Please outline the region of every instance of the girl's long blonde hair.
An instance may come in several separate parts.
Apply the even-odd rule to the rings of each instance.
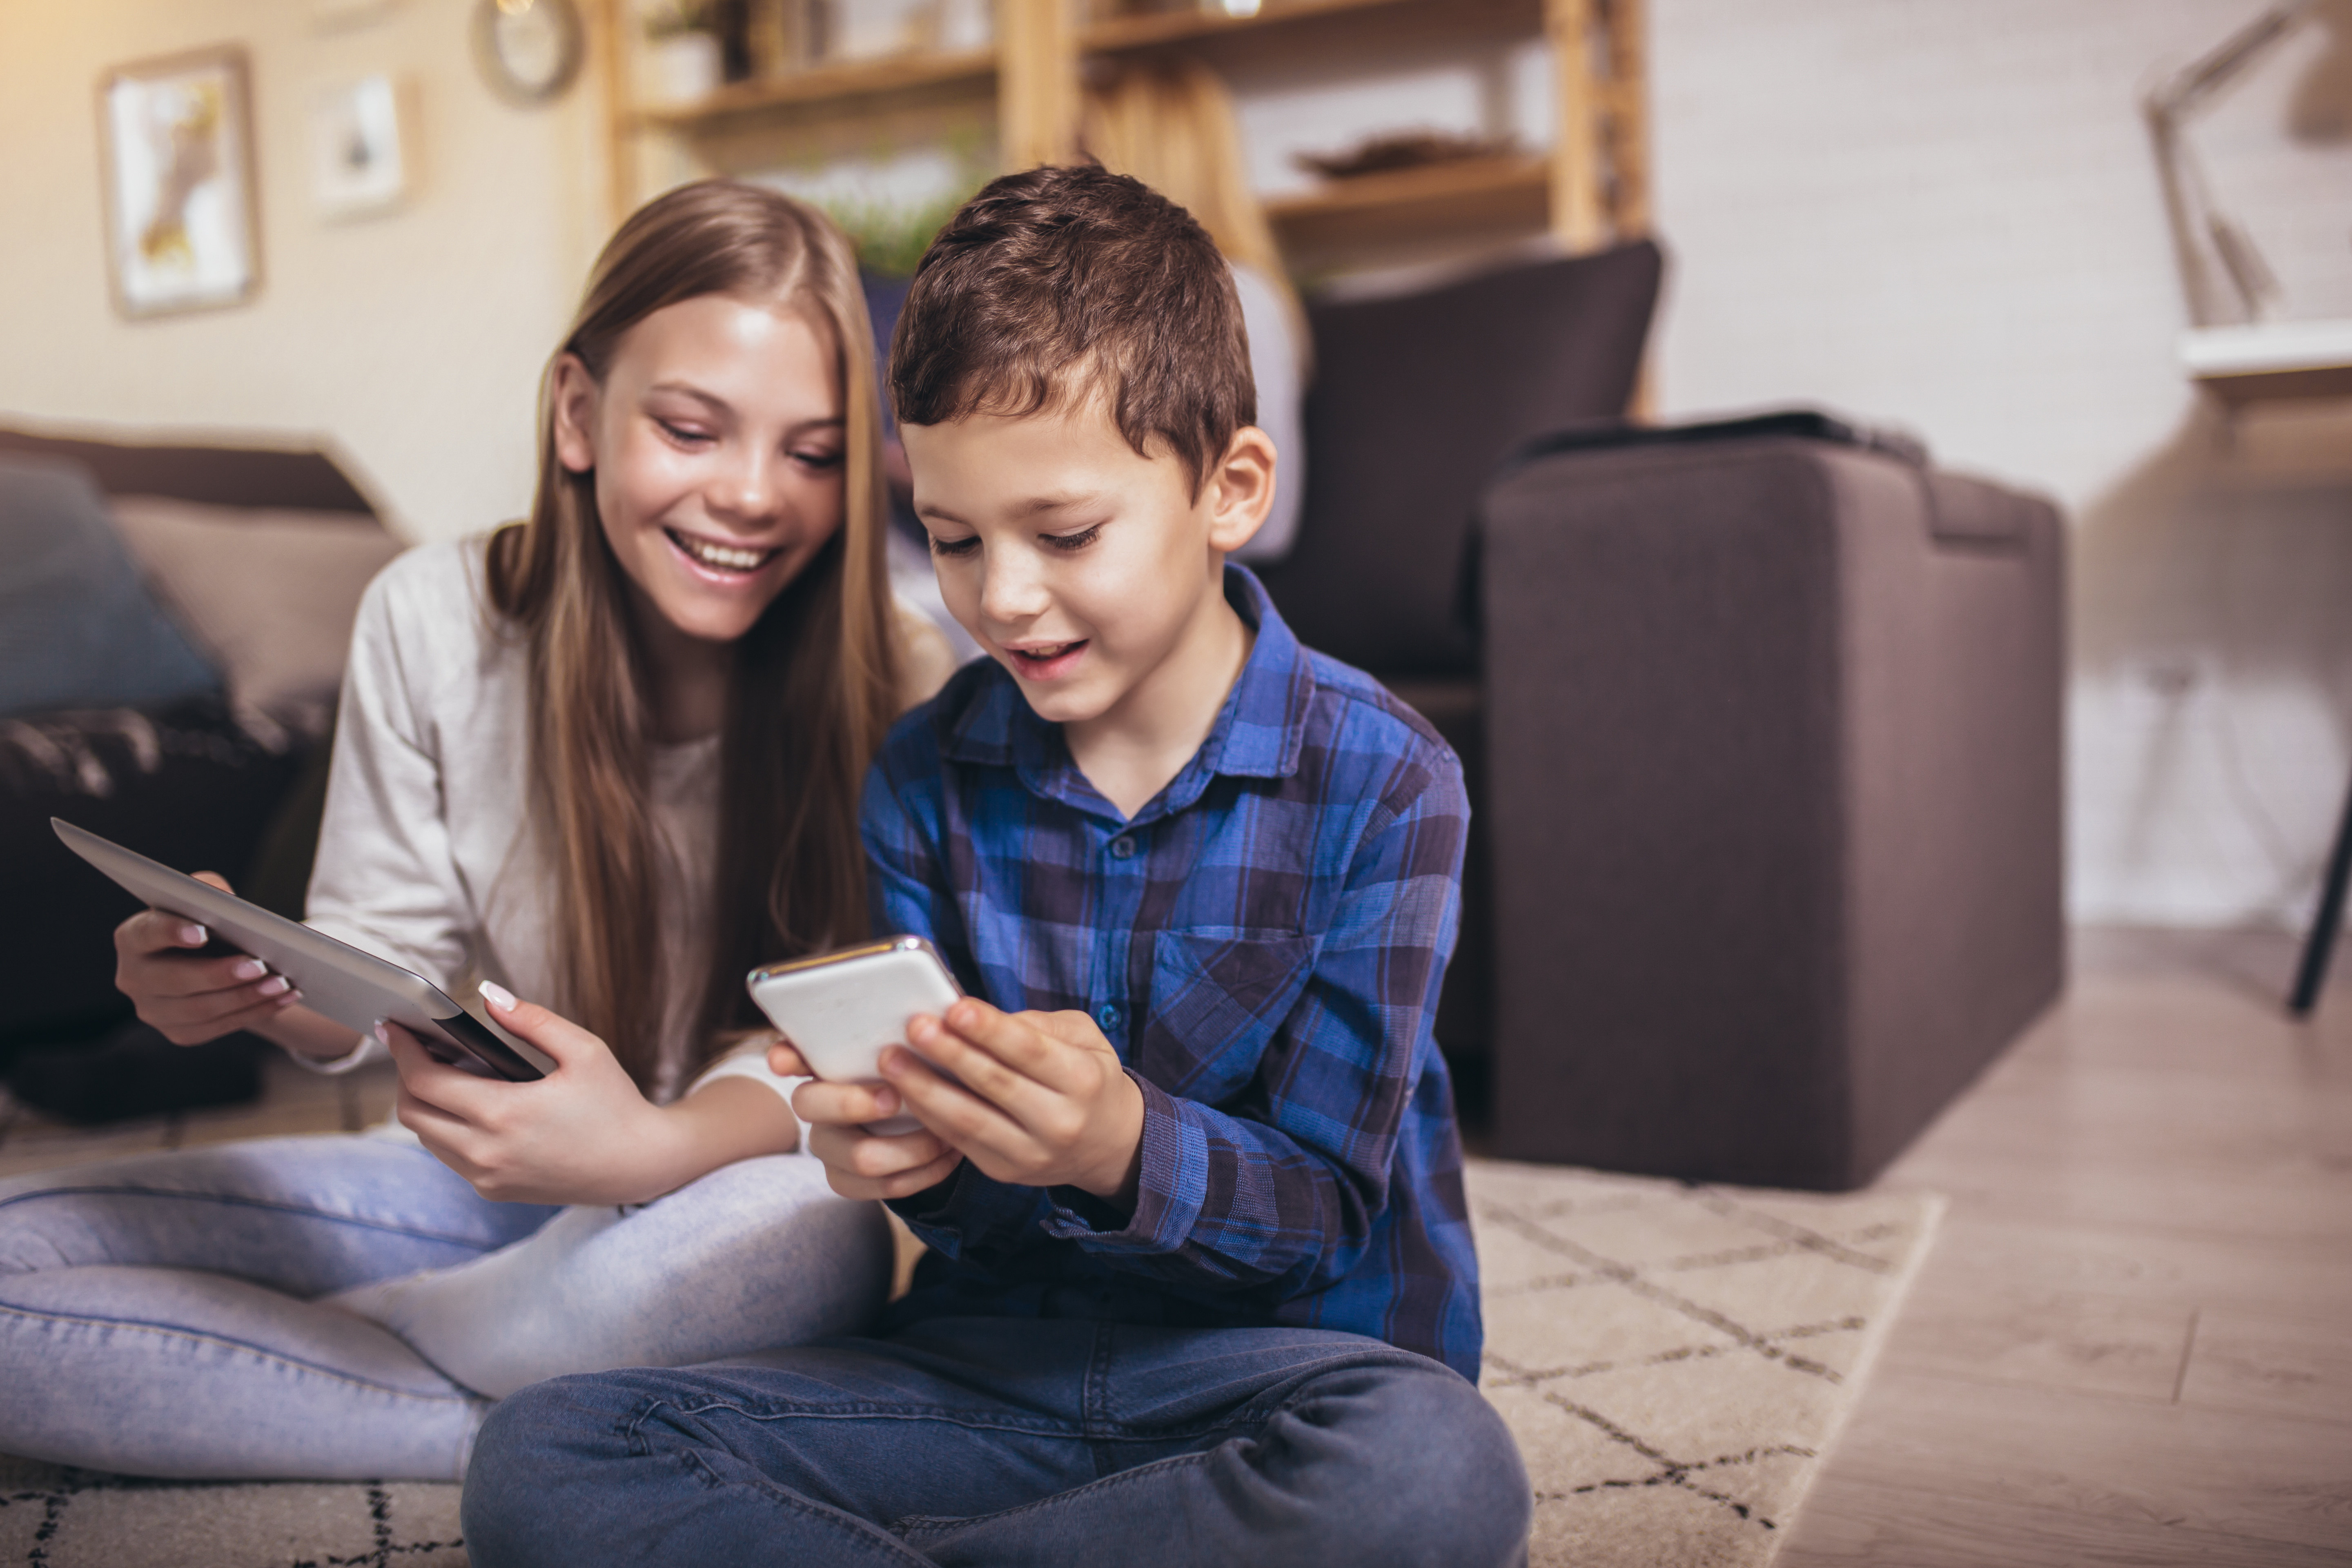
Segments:
[[[1087,89],[1082,103],[1081,145],[1111,172],[1131,175],[1186,210],[1200,223],[1229,262],[1250,267],[1267,279],[1282,299],[1303,362],[1310,341],[1301,310],[1271,227],[1247,180],[1235,114],[1225,84],[1208,66],[1181,57],[1125,64]]]
[[[865,937],[866,869],[856,822],[863,775],[897,710],[899,664],[885,564],[884,498],[871,331],[852,249],[839,231],[816,210],[767,188],[716,179],[674,189],[630,216],[599,256],[574,321],[541,383],[537,489],[530,519],[495,534],[488,552],[488,597],[526,644],[530,696],[528,768],[534,831],[555,885],[551,933],[564,1011],[604,1037],[642,1089],[699,1065],[720,1030],[748,1020],[743,975],[755,964]],[[831,333],[846,407],[843,525],[737,644],[719,752],[721,784],[711,948],[699,997],[694,1061],[667,1065],[658,1060],[665,1005],[657,977],[663,922],[647,776],[652,729],[647,664],[623,570],[605,540],[595,500],[595,475],[569,472],[556,456],[552,397],[556,361],[573,354],[600,386],[628,329],[667,305],[713,294],[802,310]]]

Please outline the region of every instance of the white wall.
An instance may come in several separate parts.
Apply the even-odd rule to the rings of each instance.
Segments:
[[[320,25],[308,0],[0,0],[0,418],[332,439],[411,536],[446,538],[518,514],[529,501],[535,378],[566,319],[597,242],[595,132],[586,83],[551,109],[509,108],[476,74],[467,42],[472,0],[394,0],[372,21],[335,29]],[[220,43],[241,43],[251,54],[265,283],[251,304],[215,310],[127,321],[112,310],[106,279],[95,87],[103,70],[126,62]],[[380,69],[403,73],[414,83],[420,175],[408,204],[390,214],[331,222],[314,216],[308,184],[307,114],[318,85]]]
[[[1658,342],[1658,394],[1667,416],[1808,400],[1912,426],[1949,462],[2052,492],[2074,520],[2071,889],[2075,913],[2091,919],[2199,923],[2303,920],[2352,763],[2352,410],[2339,404],[2255,415],[2228,448],[2172,358],[2185,310],[2137,103],[2142,91],[2260,11],[2251,0],[1651,0],[1659,228],[1674,257]],[[340,441],[416,537],[464,533],[519,510],[528,495],[532,384],[598,239],[593,108],[584,85],[551,110],[506,108],[476,79],[465,42],[469,0],[396,0],[377,23],[323,32],[300,0],[0,1],[0,414],[326,436]],[[93,84],[106,65],[224,40],[250,47],[257,89],[267,286],[256,304],[135,323],[113,315],[104,282]],[[2352,0],[2327,0],[2341,34],[2309,28],[2218,106],[2196,132],[2217,184],[2270,257],[2296,315],[2352,317]],[[1550,113],[1538,59],[1485,43],[1360,70],[1236,81],[1257,178],[1270,189],[1296,183],[1287,154],[1410,124],[1543,134]],[[313,217],[303,182],[302,114],[314,82],[381,68],[418,79],[425,168],[417,198],[400,214],[340,225]]]
[[[1803,399],[1911,426],[1948,462],[2052,492],[2074,518],[2075,668],[2071,712],[2071,900],[2079,918],[2179,923],[2303,922],[2352,766],[2352,407],[2341,403],[2256,414],[2239,429],[2234,454],[2173,358],[2185,308],[2138,101],[2142,93],[2262,10],[2248,0],[1653,0],[1658,224],[1674,258],[1658,345],[1662,411],[1669,416]],[[2294,316],[2352,317],[2352,11],[2337,5],[2338,36],[2310,26],[2219,103],[2195,132],[2215,184],[2271,258]]]

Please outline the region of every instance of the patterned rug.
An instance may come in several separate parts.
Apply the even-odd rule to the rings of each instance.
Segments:
[[[1486,1337],[1482,1386],[1516,1433],[1537,1498],[1530,1568],[1760,1568],[1771,1561],[1853,1403],[1931,1238],[1943,1200],[1923,1194],[1801,1194],[1700,1186],[1542,1166],[1474,1161],[1468,1183],[1480,1253]]]
[[[1517,1433],[1537,1496],[1530,1568],[1760,1568],[1770,1562],[1853,1398],[1932,1235],[1941,1200],[1904,1193],[1832,1197],[1705,1187],[1541,1166],[1474,1161],[1469,1184],[1484,1278],[1487,1339],[1484,1388]],[[0,1563],[64,1568],[464,1568],[456,1486],[421,1483],[247,1484],[141,1481],[0,1458]]]

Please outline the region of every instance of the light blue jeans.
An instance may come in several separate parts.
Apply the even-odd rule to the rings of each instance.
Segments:
[[[127,1158],[0,1181],[0,1452],[129,1474],[172,1478],[461,1479],[489,1401],[548,1376],[629,1366],[680,1366],[860,1330],[887,1294],[893,1246],[879,1206],[839,1199],[810,1157],[780,1155],[731,1163],[652,1204],[621,1210],[489,1203],[419,1146],[380,1137],[341,1135],[266,1140]]]

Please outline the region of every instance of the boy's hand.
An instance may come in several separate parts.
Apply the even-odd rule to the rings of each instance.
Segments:
[[[882,1052],[881,1068],[911,1113],[995,1181],[1024,1186],[1074,1186],[1129,1210],[1136,1194],[1143,1122],[1143,1096],[1093,1020],[1080,1012],[1008,1014],[969,996],[950,1006],[941,1019],[920,1015],[909,1023],[910,1051],[893,1047]],[[956,1075],[951,1083],[926,1062]]]
[[[897,1116],[905,1109],[897,1091],[886,1084],[828,1082],[814,1079],[806,1063],[788,1042],[770,1047],[767,1065],[780,1077],[812,1076],[793,1096],[793,1109],[806,1129],[805,1149],[825,1165],[829,1185],[842,1196],[860,1201],[907,1197],[945,1180],[962,1161],[961,1153],[925,1129],[897,1136],[869,1133],[865,1125]]]

